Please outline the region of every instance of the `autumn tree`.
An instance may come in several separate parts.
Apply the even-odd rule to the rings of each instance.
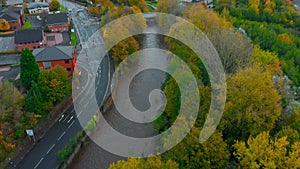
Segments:
[[[222,138],[222,134],[216,131],[207,141],[202,144],[199,143],[200,128],[194,127],[186,137],[180,143],[163,155],[163,158],[173,160],[178,163],[180,168],[190,169],[199,168],[226,168],[229,162],[230,154],[225,143]],[[166,142],[165,141],[162,143],[166,144]]]
[[[61,4],[60,4],[58,0],[52,0],[49,4],[50,9],[51,11],[55,11],[59,10]]]
[[[159,0],[157,4],[157,12],[164,13],[173,14],[178,15],[180,12],[179,8],[178,1],[170,0]]]
[[[20,92],[14,86],[10,81],[5,80],[1,82],[0,83],[0,156],[1,160],[3,158],[2,154],[3,152],[5,156],[5,152],[11,151],[14,147],[16,143],[14,139],[15,135],[16,127],[20,126],[23,118],[23,111],[22,111],[24,103],[24,98]],[[4,147],[4,152],[3,150]]]
[[[125,7],[122,9],[114,8],[110,10],[108,14],[107,19],[117,19],[118,17],[130,15],[131,14],[136,14],[129,17],[123,17],[121,22],[119,19],[115,21],[105,26],[107,27],[103,29],[103,37],[105,38],[106,42],[105,44],[107,48],[111,48],[112,56],[117,63],[118,63],[124,60],[125,58],[139,49],[139,45],[138,43],[132,35],[141,33],[146,27],[146,21],[143,16],[140,9],[137,8],[133,6],[134,7]],[[122,41],[115,45],[113,44],[118,42],[117,40],[122,38],[123,37]]]
[[[287,140],[287,136],[275,139],[271,139],[271,138],[268,132],[263,132],[255,137],[250,137],[247,142],[237,141],[234,145],[235,150],[234,155],[238,160],[241,167],[250,168],[300,168],[300,142],[296,142],[292,145],[290,150],[286,149],[289,144]]]
[[[259,69],[247,68],[248,69],[241,70],[234,75],[228,77],[227,85],[227,100],[224,113],[221,122],[221,128],[223,131],[224,137],[227,138],[230,143],[237,139],[246,140],[251,135],[255,136],[263,131],[271,130],[274,126],[276,121],[281,114],[280,96],[275,88],[273,88],[273,84],[272,79],[270,74],[263,72]]]
[[[0,21],[0,31],[3,32],[10,30],[10,26],[8,22],[3,18],[1,18]]]
[[[224,10],[225,8],[229,10],[232,10],[235,6],[236,1],[234,0],[214,0],[214,5],[216,6],[216,10],[220,12]]]
[[[41,93],[46,102],[46,110],[51,110],[52,106],[57,103],[61,101],[65,97],[69,95],[71,91],[70,80],[69,82],[68,72],[62,67],[58,66],[50,70],[45,70],[41,71],[41,73],[39,77],[38,83],[40,90]]]
[[[243,68],[248,66],[250,62],[250,56],[252,52],[252,45],[249,39],[243,34],[235,30],[232,25],[223,18],[219,16],[216,12],[209,10],[205,8],[201,5],[194,5],[189,8],[184,12],[184,16],[188,18],[191,22],[206,34],[216,49],[218,53],[224,67],[226,73],[232,73],[236,72],[239,68]]]
[[[111,164],[109,168],[110,169],[125,169],[123,168],[132,169],[137,169],[135,168],[144,169],[178,169],[178,163],[177,165],[174,161],[168,160],[165,162],[161,160],[160,156],[156,156],[154,157],[150,157],[146,160],[145,160],[141,158],[128,158],[128,160],[127,161],[121,160],[116,163]]]
[[[27,48],[25,49],[23,49],[21,53],[20,66],[21,69],[20,74],[20,79],[22,84],[26,89],[30,89],[32,81],[36,83],[37,83],[40,72],[40,69],[31,51]]]

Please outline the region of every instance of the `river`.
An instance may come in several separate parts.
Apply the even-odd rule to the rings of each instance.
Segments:
[[[160,89],[166,77],[166,73],[155,69],[149,69],[139,73],[131,82],[130,85],[129,94],[131,102],[137,110],[144,111],[151,107],[148,98],[151,91],[155,89]],[[105,169],[112,163],[125,158],[108,152],[97,145],[90,139],[88,139],[80,151],[75,157],[72,163],[69,167],[69,169],[94,169],[98,168]],[[115,106],[112,106],[104,115],[105,118],[113,128],[120,132],[129,136],[138,137],[147,137],[155,135],[159,133],[153,128],[151,123],[137,123],[130,121],[125,118],[116,110]],[[157,30],[157,25],[151,18],[147,18],[147,27],[144,32],[145,34],[137,36],[136,37],[140,44],[140,49],[155,48],[165,49],[162,36],[155,34]],[[162,57],[158,56],[154,53],[148,52],[143,52],[140,54],[146,56],[140,58],[129,68],[133,70],[140,68],[138,67],[150,64],[158,64],[162,67],[167,67],[168,63],[167,57]],[[122,86],[123,80],[125,81],[127,77],[124,74],[119,81],[118,86]],[[121,96],[123,93],[117,90],[117,95]],[[116,97],[117,99],[123,97]]]

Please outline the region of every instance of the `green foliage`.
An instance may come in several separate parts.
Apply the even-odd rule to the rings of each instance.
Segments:
[[[25,23],[22,27],[22,29],[27,29],[32,27],[32,25],[29,19],[26,19]]]
[[[154,128],[160,132],[164,131],[166,128],[166,124],[165,117],[166,116],[162,115],[160,116],[152,122],[152,124],[153,128]]]
[[[0,161],[4,160],[8,155],[8,153],[12,151],[15,147],[17,140],[15,139],[19,139],[24,131],[21,124],[22,123],[23,115],[22,109],[24,104],[24,98],[18,90],[18,89],[13,86],[15,85],[6,80],[4,80],[0,82],[0,133]]]
[[[222,138],[222,133],[216,132],[203,144],[199,144],[199,139],[200,129],[195,127],[194,127],[188,135],[184,139],[184,140],[177,145],[172,149],[167,152],[168,153],[163,154],[163,159],[169,159],[173,160],[179,164],[179,168],[191,169],[200,168],[226,168],[228,165],[230,154],[225,143]]]
[[[87,124],[85,128],[86,128],[87,131],[94,131],[92,130],[96,127],[96,123],[94,119],[91,119]]]
[[[72,46],[76,46],[77,44],[77,37],[75,32],[72,32],[71,35],[71,44]]]
[[[300,38],[295,36],[289,32],[289,30],[280,25],[276,24],[268,23],[262,23],[254,21],[245,21],[239,20],[235,22],[235,26],[244,28],[247,32],[248,36],[252,39],[254,43],[258,44],[262,49],[267,50],[274,52],[278,54],[279,58],[282,62],[282,68],[285,74],[287,74],[292,80],[295,85],[299,85],[300,83],[299,78],[300,80]]]
[[[232,76],[228,78],[227,83],[227,100],[220,127],[223,131],[224,137],[228,138],[232,141],[237,139],[246,141],[250,135],[256,135],[264,131],[271,130],[275,125],[276,119],[277,121],[281,114],[280,96],[277,91],[273,87],[273,83],[270,75],[269,74],[256,69],[250,68],[251,69],[240,70],[237,74]]]
[[[21,53],[20,66],[21,70],[20,75],[21,82],[23,86],[24,87],[29,90],[33,82],[37,83],[40,72],[40,69],[31,51],[27,48],[25,49],[23,49]]]
[[[73,153],[74,149],[78,144],[83,135],[82,131],[81,131],[79,132],[78,132],[74,138],[70,139],[70,143],[67,145],[61,150],[57,153],[57,156],[60,161],[64,163],[66,163],[68,159],[69,156]]]
[[[32,85],[25,98],[25,105],[24,107],[27,112],[38,114],[42,116],[46,115],[45,104],[44,106],[45,102],[44,97],[42,95],[39,88],[38,84],[34,82],[32,82]]]
[[[61,101],[65,97],[71,94],[71,88],[70,81],[68,76],[68,72],[62,67],[58,66],[59,67],[56,67],[51,70],[45,70],[41,71],[41,73],[39,77],[38,84],[40,91],[48,105],[53,105]],[[48,109],[52,107],[53,106],[46,108]]]

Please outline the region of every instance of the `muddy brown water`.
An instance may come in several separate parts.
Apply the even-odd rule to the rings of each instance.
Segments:
[[[148,100],[148,96],[150,92],[154,89],[160,89],[166,77],[165,73],[159,70],[151,69],[139,73],[133,80],[130,84],[129,95],[132,103],[137,110],[143,111],[148,109],[150,105]],[[108,168],[110,164],[126,158],[119,156],[113,154],[103,149],[96,144],[90,139],[87,139],[85,144],[80,151],[75,157],[72,163],[68,168],[71,169],[98,169],[96,168],[104,169]],[[145,137],[152,136],[159,133],[153,128],[151,123],[139,124],[129,121],[119,114],[113,105],[110,110],[104,115],[106,120],[108,121],[111,126],[120,132],[130,136]],[[151,48],[155,48],[166,49],[166,46],[163,42],[163,36],[155,34],[157,29],[157,24],[150,19],[147,19],[147,27],[143,35],[136,36],[140,44],[141,49]],[[168,62],[167,58],[156,59],[150,55],[145,59],[137,60],[141,64],[147,64],[153,62],[167,66]],[[137,66],[138,64],[131,67]]]

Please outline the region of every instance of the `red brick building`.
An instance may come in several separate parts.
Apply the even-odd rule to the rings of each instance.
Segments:
[[[4,9],[0,9],[0,19],[4,19],[9,23],[12,30],[17,30],[21,29],[25,22],[23,8],[21,7],[9,6],[9,7]]]
[[[29,29],[25,29],[19,30],[15,32],[15,42],[17,50],[20,51],[25,48],[30,48],[28,49],[33,50],[37,48],[41,48],[45,47],[46,43],[46,40],[44,32],[42,29],[43,28],[31,28]]]
[[[46,29],[50,30],[52,32],[68,32],[69,30],[70,20],[67,14],[68,13],[57,13],[55,14],[51,14],[47,15],[45,19],[45,23]]]
[[[44,70],[50,69],[56,66],[61,66],[65,68],[69,73],[71,76],[73,72],[76,64],[77,59],[76,52],[76,48],[73,46],[53,46],[51,47],[41,48],[33,50],[33,54],[40,68]]]

